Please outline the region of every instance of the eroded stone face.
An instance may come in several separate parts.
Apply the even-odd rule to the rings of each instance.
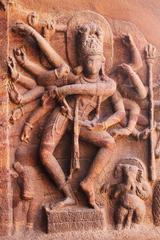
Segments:
[[[56,239],[64,238],[73,232],[73,239],[84,239],[83,232],[86,232],[86,239],[115,239],[124,239],[124,233],[130,239],[138,238],[145,239],[153,239],[158,236],[155,229],[159,224],[160,220],[159,199],[159,150],[160,146],[159,131],[159,53],[157,41],[159,30],[150,35],[153,29],[148,29],[142,13],[141,23],[137,12],[143,7],[151,25],[153,20],[158,21],[159,17],[155,14],[157,5],[153,0],[152,7],[144,8],[144,1],[139,1],[133,6],[128,0],[128,5],[120,0],[118,5],[113,1],[112,5],[104,2],[98,3],[94,0],[91,6],[86,0],[86,8],[79,0],[71,5],[70,0],[64,1],[64,7],[59,3],[49,1],[43,2],[19,0],[16,1],[0,1],[0,39],[1,53],[0,66],[1,90],[0,132],[1,144],[0,213],[0,223],[1,235],[7,235],[11,234],[26,239],[28,231],[33,236],[44,238],[43,232],[47,232],[46,239],[51,236]],[[148,15],[148,8],[153,13]],[[147,238],[144,234],[149,231]]]

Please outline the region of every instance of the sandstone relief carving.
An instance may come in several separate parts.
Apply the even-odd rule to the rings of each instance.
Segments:
[[[37,205],[36,200],[34,194],[33,183],[33,179],[31,178],[30,171],[31,167],[24,167],[18,162],[16,162],[13,167],[14,171],[12,173],[13,177],[17,179],[17,183],[19,187],[20,192],[18,197],[16,197],[20,199],[14,199],[14,228],[15,232],[18,232],[21,228],[21,224],[17,221],[16,217],[18,216],[20,210],[20,208],[23,212],[26,207],[27,209],[26,219],[22,219],[26,222],[26,229],[28,230],[32,230],[35,218],[35,213]]]
[[[10,104],[9,122],[11,127],[11,135],[15,136],[11,149],[13,175],[18,179],[16,185],[13,217],[15,230],[19,231],[20,225],[24,225],[29,231],[45,220],[38,218],[43,211],[47,220],[47,231],[50,233],[76,230],[103,229],[114,221],[117,230],[129,229],[135,225],[141,226],[145,221],[148,208],[152,209],[154,221],[159,226],[159,181],[154,189],[153,199],[151,192],[154,181],[158,179],[157,166],[160,140],[159,133],[159,121],[155,113],[159,106],[159,100],[154,97],[154,89],[160,87],[155,82],[156,48],[150,44],[135,29],[135,32],[122,30],[119,35],[115,37],[116,27],[113,23],[97,13],[89,11],[79,11],[75,14],[68,14],[61,23],[61,16],[51,16],[43,20],[39,13],[31,11],[18,21],[12,21],[10,54],[7,61],[9,78],[7,87]],[[100,192],[108,193],[109,202],[113,205],[113,213],[109,217],[109,223],[106,222],[106,211],[109,215],[110,210],[106,200]],[[117,29],[121,28],[124,24],[120,24]],[[12,39],[18,39],[15,44]]]
[[[145,204],[144,202],[148,199],[151,194],[151,189],[147,181],[145,173],[145,168],[140,160],[135,158],[129,159],[124,159],[119,162],[116,167],[114,173],[115,178],[116,178],[120,181],[115,184],[110,186],[106,183],[102,188],[102,192],[105,191],[105,192],[109,191],[109,197],[113,200],[115,200],[115,209],[114,216],[116,227],[119,231],[124,228],[129,228],[133,225],[139,224],[143,222],[146,212]]]

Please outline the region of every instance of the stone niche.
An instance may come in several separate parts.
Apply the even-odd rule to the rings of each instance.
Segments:
[[[155,0],[146,1],[142,0],[133,1],[111,0],[89,0],[83,1],[59,0],[0,0],[0,79],[1,83],[0,94],[0,227],[1,239],[59,239],[98,240],[103,239],[118,240],[127,239],[158,240],[160,236],[160,112],[160,62],[159,58],[160,38],[160,3]]]

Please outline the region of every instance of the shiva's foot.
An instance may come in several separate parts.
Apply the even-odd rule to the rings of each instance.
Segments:
[[[70,206],[72,206],[76,205],[76,202],[74,198],[70,197],[66,197],[63,201],[58,202],[58,203],[53,205],[52,203],[50,206],[51,209],[58,207],[58,208],[62,208]]]
[[[88,180],[88,182],[84,180],[84,181],[81,182],[80,185],[82,189],[86,194],[88,198],[89,203],[93,208],[98,210],[99,208],[95,200],[95,193],[93,184],[90,180],[90,183]]]

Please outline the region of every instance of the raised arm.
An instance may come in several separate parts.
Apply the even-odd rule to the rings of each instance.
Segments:
[[[18,48],[13,50],[15,58],[21,67],[22,67],[28,72],[34,76],[36,78],[40,77],[40,76],[45,74],[46,72],[47,74],[47,70],[42,67],[39,65],[28,59],[27,55],[26,57],[25,49],[23,48]]]
[[[9,72],[11,79],[14,83],[18,83],[19,84],[25,88],[29,90],[34,88],[37,85],[35,81],[32,79],[24,75],[23,75],[19,72],[18,71],[16,67],[16,64],[13,58],[11,57],[9,57],[7,62],[9,70]]]
[[[137,96],[137,98],[142,99],[146,98],[148,91],[146,87],[144,85],[138,74],[135,72],[131,66],[132,65],[129,65],[124,63],[120,65],[121,71],[125,73],[128,77],[133,86],[132,91],[134,91]],[[122,90],[123,92],[123,88],[121,88]],[[130,93],[129,94],[130,96]]]
[[[63,59],[53,48],[44,37],[43,37],[34,29],[30,26],[24,23],[16,23],[14,27],[13,28],[14,31],[24,35],[32,37],[36,42],[39,47],[46,57],[50,63],[54,68],[57,67],[61,66],[61,65],[65,64],[67,65]]]
[[[139,51],[131,35],[128,34],[123,36],[122,39],[123,44],[126,46],[130,53],[130,56],[131,62],[126,64],[126,63],[121,64],[117,66],[116,71],[121,74],[127,76],[133,87],[133,90],[136,96],[134,96],[140,98],[138,99],[142,99],[146,98],[148,90],[147,89],[144,85],[142,81],[136,72],[142,67],[142,59]],[[130,97],[130,92],[129,95]]]
[[[44,87],[40,86],[38,86],[34,80],[28,77],[23,75],[17,71],[15,63],[13,59],[14,58],[9,57],[8,62],[8,66],[11,78],[11,81],[9,81],[8,86],[8,91],[11,101],[15,103],[16,104],[23,104],[23,105],[32,101],[40,97],[44,92]],[[22,94],[21,95],[15,84],[16,83],[17,85],[17,83],[29,90],[26,93]]]
[[[66,65],[62,65],[59,67],[53,70],[49,70],[51,71],[45,69],[39,65],[28,59],[25,52],[23,48],[18,48],[14,50],[14,54],[17,61],[21,66],[31,74],[34,75],[36,82],[40,85],[42,85],[46,87],[49,86],[53,85],[60,86],[75,82],[76,77],[77,76],[70,72],[70,71],[69,67]],[[16,77],[19,78],[18,73]],[[25,81],[27,78],[22,81],[25,82]]]
[[[122,38],[122,42],[125,47],[129,50],[130,54],[130,58],[131,62],[129,64],[132,69],[136,72],[142,67],[142,59],[139,51],[131,35],[129,34],[123,34]]]

